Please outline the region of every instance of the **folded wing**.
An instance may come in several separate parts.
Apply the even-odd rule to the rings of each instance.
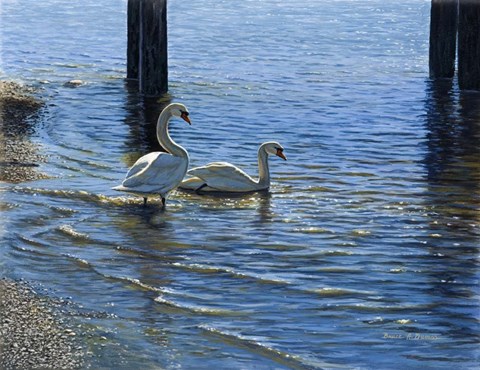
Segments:
[[[170,154],[161,152],[153,152],[141,157],[131,168],[121,186],[125,189],[141,193],[153,193],[164,194],[175,188],[182,180],[186,172],[188,165],[188,159],[174,156]]]
[[[231,164],[226,162],[214,162],[200,167],[194,168],[188,171],[188,174],[203,180],[206,185],[219,191],[238,192],[242,192],[255,190],[256,181],[242,170]]]

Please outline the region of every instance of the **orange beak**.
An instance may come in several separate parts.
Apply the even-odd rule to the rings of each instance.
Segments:
[[[277,149],[276,155],[281,158],[285,160],[287,160],[287,157],[286,157],[281,149]]]
[[[187,123],[191,125],[190,117],[189,119],[187,112],[186,114],[185,112],[181,114],[181,118],[187,122]]]

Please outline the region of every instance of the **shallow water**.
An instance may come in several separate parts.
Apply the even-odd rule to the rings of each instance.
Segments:
[[[22,138],[29,144],[35,169],[48,179],[0,184],[1,245],[0,268],[5,275],[34,281],[62,297],[70,297],[85,313],[78,318],[103,336],[102,343],[92,343],[91,363],[94,368],[223,368],[228,369],[339,368],[472,368],[478,365],[480,198],[480,94],[459,92],[455,83],[428,80],[428,1],[337,1],[194,1],[169,3],[170,94],[157,104],[145,103],[125,81],[125,1],[66,1],[20,2],[8,0],[1,3],[2,77],[22,80],[39,87],[46,104],[41,117]],[[191,113],[192,127],[178,120],[171,123],[171,136],[189,150],[192,166],[220,159],[235,163],[251,174],[256,174],[256,151],[261,142],[275,139],[284,145],[288,161],[271,158],[271,191],[227,198],[175,192],[163,212],[157,199],[144,209],[140,199],[112,191],[138,156],[159,149],[151,130],[162,106],[170,101],[185,102]],[[85,82],[74,89],[64,83],[75,78]]]

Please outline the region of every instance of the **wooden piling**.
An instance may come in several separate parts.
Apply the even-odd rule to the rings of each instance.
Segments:
[[[459,18],[458,41],[458,80],[460,89],[469,89],[480,90],[480,2],[477,0],[460,0],[459,5]]]
[[[127,50],[127,78],[139,80],[139,91],[148,97],[160,96],[168,91],[168,64],[167,41],[167,0],[129,0],[127,21],[128,25],[127,38],[128,45]]]
[[[430,39],[429,60],[429,69],[431,78],[453,78],[455,71],[455,60],[456,48],[458,9],[458,0],[432,0],[431,7]]]
[[[127,11],[127,79],[138,79],[139,58],[140,42],[140,4],[141,0],[128,0]]]
[[[140,58],[141,64],[139,70],[139,79],[140,91],[147,96],[159,96],[167,92],[168,88],[168,65],[167,42],[167,13],[166,0],[143,0],[141,4],[141,16],[142,20],[141,29],[141,43]]]

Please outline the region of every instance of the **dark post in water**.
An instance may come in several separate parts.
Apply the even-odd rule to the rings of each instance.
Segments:
[[[127,10],[127,79],[138,79],[139,56],[140,38],[140,0],[129,0]]]
[[[431,78],[443,78],[441,77],[453,78],[455,71],[455,62],[456,46],[457,30],[458,8],[458,0],[432,0],[431,7],[430,39],[429,60],[429,69]]]
[[[432,0],[431,7],[430,41],[429,62],[430,78],[454,77],[455,69],[455,54],[458,54],[458,81],[460,89],[480,90],[480,0]],[[457,34],[458,41],[456,46]]]
[[[167,0],[128,0],[128,25],[127,72],[127,78],[137,79],[139,83],[139,89],[145,96],[159,96],[167,92],[168,88],[167,19]]]
[[[480,1],[476,0],[460,0],[459,7],[459,19],[458,42],[458,79],[460,89],[471,89],[480,90]]]

